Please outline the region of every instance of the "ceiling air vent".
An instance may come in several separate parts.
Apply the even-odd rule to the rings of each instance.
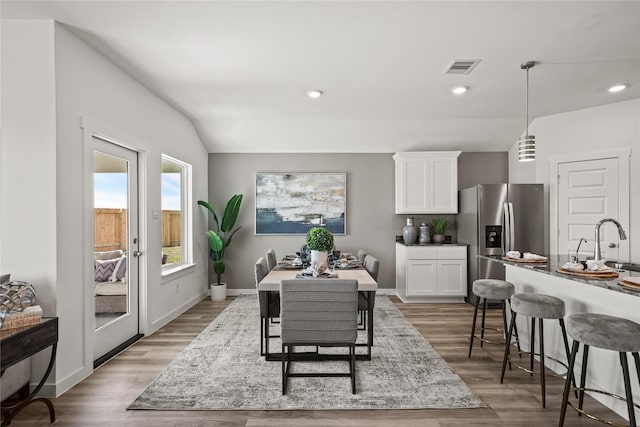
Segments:
[[[481,60],[476,60],[470,59],[472,60],[454,60],[448,65],[443,74],[469,74]]]

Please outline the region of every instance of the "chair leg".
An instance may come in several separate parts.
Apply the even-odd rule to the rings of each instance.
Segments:
[[[514,327],[516,320],[516,313],[512,312],[512,316],[510,324],[505,343],[505,348],[501,374],[500,382],[502,385],[504,378],[505,371],[506,367],[508,358],[509,360],[510,344],[511,338]]]
[[[632,392],[627,357],[625,352],[619,352],[621,365],[622,365],[623,375],[627,405],[629,417],[629,427],[636,427],[635,412],[633,401],[633,397]]]
[[[586,384],[587,366],[588,361],[589,347],[588,345],[583,345],[583,354],[581,374],[579,394],[579,399],[578,408],[581,409],[583,408],[584,397],[585,393],[584,389]],[[580,417],[582,415],[579,413]]]
[[[485,320],[487,303],[487,299],[485,298],[484,297],[483,302],[482,318],[481,325],[481,347],[482,349],[484,344],[485,328]]]
[[[478,297],[475,302],[474,306],[474,310],[470,340],[468,358],[472,357],[471,356],[472,351],[476,325],[478,308],[480,299],[480,297]]]
[[[579,346],[579,342],[574,339],[571,353],[568,362],[568,371],[563,394],[563,398],[561,406],[561,410],[559,423],[559,427],[563,427],[568,403],[568,398],[571,385],[573,377],[574,377],[573,372],[575,361]]]
[[[350,346],[350,353],[351,359],[350,363],[351,375],[352,390],[352,394],[356,394],[356,369],[355,350],[355,346],[351,345],[353,346]]]
[[[540,363],[541,367],[540,374],[541,381],[542,403],[542,407],[545,408],[546,406],[546,393],[545,370],[545,365],[544,344],[543,321],[541,317],[538,321],[539,325]]]
[[[561,318],[560,317],[559,321],[562,333],[563,339],[567,360],[567,362],[570,354],[570,353],[568,341],[565,324],[563,319]],[[575,378],[574,378],[572,383],[575,389],[576,385]],[[576,389],[575,394],[577,398],[578,396],[578,392]]]
[[[634,357],[637,374],[639,383],[640,383],[640,356],[638,352],[634,352],[633,354],[632,352],[633,357]]]
[[[282,352],[281,362],[282,376],[282,395],[286,395],[287,381],[286,369],[285,352],[285,346],[283,343],[281,352]]]
[[[522,358],[522,351],[520,346],[519,337],[517,326],[518,325],[514,325],[514,331],[513,335],[515,336],[517,349],[518,349],[518,354],[519,358]],[[509,303],[509,307],[511,308],[510,301]],[[511,310],[511,312],[513,316],[513,311]]]
[[[532,318],[531,323],[531,330],[530,351],[530,369],[532,372],[534,368],[534,364],[535,342],[535,318]],[[531,373],[530,376],[533,376],[533,373]]]
[[[260,322],[260,355],[264,357],[264,318],[261,317]]]

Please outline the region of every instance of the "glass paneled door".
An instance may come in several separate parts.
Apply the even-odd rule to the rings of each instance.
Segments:
[[[138,250],[138,164],[136,152],[98,138],[93,137],[93,266],[94,276],[93,293],[95,316],[94,347],[94,361],[103,357],[138,335],[139,326],[138,289],[138,258],[141,254]]]

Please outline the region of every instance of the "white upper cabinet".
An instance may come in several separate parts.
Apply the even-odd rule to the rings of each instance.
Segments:
[[[457,199],[457,159],[461,151],[443,151],[441,152],[401,152],[394,154],[395,166],[395,214],[441,214],[458,212]]]

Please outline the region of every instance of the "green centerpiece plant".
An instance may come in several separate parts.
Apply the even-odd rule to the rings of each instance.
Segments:
[[[213,261],[213,267],[216,277],[216,281],[212,287],[212,300],[215,287],[225,287],[225,299],[226,297],[226,285],[222,281],[222,276],[226,269],[225,260],[225,253],[234,236],[241,226],[234,228],[236,223],[243,196],[239,193],[230,198],[226,205],[221,221],[210,203],[202,200],[197,201],[198,205],[205,207],[212,216],[215,227],[205,232],[208,242],[210,259]]]
[[[306,239],[306,248],[311,251],[311,266],[318,266],[323,265],[326,267],[328,264],[328,252],[334,248],[334,241],[332,233],[325,228],[319,227],[313,227],[307,232]]]
[[[431,223],[431,228],[434,234],[433,237],[433,241],[437,243],[442,243],[445,239],[444,234],[443,234],[448,224],[447,220],[440,218],[435,218]]]

